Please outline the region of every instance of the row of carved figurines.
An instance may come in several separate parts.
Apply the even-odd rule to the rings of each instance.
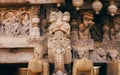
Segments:
[[[71,28],[71,38],[74,37],[74,39],[77,39],[75,40],[80,39],[91,39],[90,29],[93,27],[94,27],[95,22],[93,22],[93,18],[94,18],[92,13],[86,12],[83,14],[83,20],[82,24],[78,25],[78,22],[76,20],[72,20],[70,24]],[[114,18],[114,25],[111,27],[108,25],[107,24],[103,25],[103,26],[101,31],[103,31],[103,41],[115,40],[119,40],[120,38],[120,25],[119,20],[120,22],[120,16],[118,16]],[[41,26],[41,30],[43,34],[47,31],[47,27],[48,27],[46,23],[46,20],[43,20],[41,24],[43,24]]]

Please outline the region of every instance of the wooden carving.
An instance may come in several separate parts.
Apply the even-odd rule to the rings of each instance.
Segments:
[[[70,33],[70,28],[69,23],[68,23],[70,19],[70,15],[69,12],[65,12],[63,13],[59,11],[60,12],[57,12],[53,11],[52,13],[51,11],[50,18],[51,25],[49,27],[49,31],[50,37],[48,39],[48,54],[49,60],[50,62],[55,64],[55,72],[54,74],[56,75],[61,74],[63,74],[61,75],[66,74],[65,71],[64,63],[65,64],[69,64],[71,61],[71,52],[70,41],[69,37]]]
[[[91,36],[89,30],[94,24],[93,20],[92,22],[93,18],[93,14],[89,13],[90,12],[85,12],[83,16],[83,23],[79,25],[79,38],[82,39],[91,39]]]
[[[2,31],[1,30],[2,33],[0,34],[11,35],[29,35],[30,31],[30,23],[31,25],[30,20],[30,16],[31,18],[30,13],[30,8],[25,7],[19,8],[14,9],[14,8],[11,7],[10,9],[5,8],[1,8],[1,28],[0,28]]]
[[[96,62],[106,62],[107,60],[107,54],[105,50],[106,49],[101,48],[97,48],[99,49],[96,49]]]
[[[29,75],[29,71],[35,73],[42,73],[42,75],[49,75],[49,65],[47,60],[43,60],[44,51],[43,47],[44,49],[43,45],[39,44],[37,44],[36,46],[35,44],[34,51],[34,58],[33,59],[29,61],[28,68],[28,73]]]
[[[119,19],[120,21],[120,16],[116,16],[118,17],[115,17],[114,21],[114,25],[112,29],[111,27],[110,33],[111,37],[110,35],[112,41],[113,40],[120,40],[120,24]]]
[[[109,33],[109,29],[108,25],[104,25],[103,28],[103,33],[104,31],[103,37],[103,41],[109,41],[110,40]]]
[[[71,75],[84,75],[82,74],[87,75],[93,75],[93,62],[92,61],[87,59],[88,58],[81,58],[83,59],[78,59],[74,60],[73,67],[73,74]]]

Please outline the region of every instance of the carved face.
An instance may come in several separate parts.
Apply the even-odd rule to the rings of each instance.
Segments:
[[[50,14],[49,22],[51,23],[55,22],[57,18],[56,17],[56,12],[54,11],[53,10]]]
[[[69,22],[70,18],[70,13],[68,12],[64,12],[63,17],[63,21],[68,22]]]

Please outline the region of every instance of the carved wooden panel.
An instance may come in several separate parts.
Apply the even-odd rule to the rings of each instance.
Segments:
[[[30,27],[31,23],[30,21],[31,17],[30,11],[30,7],[12,8],[13,7],[9,8],[0,8],[1,14],[0,12],[1,17],[0,21],[1,19],[0,30],[1,30],[0,34],[5,35],[29,35],[30,31]]]

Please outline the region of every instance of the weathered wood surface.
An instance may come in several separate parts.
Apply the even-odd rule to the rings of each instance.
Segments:
[[[63,0],[0,0],[0,4],[15,4],[13,3],[23,4],[27,3],[28,4],[44,4],[57,3],[63,3],[65,1]]]
[[[35,46],[33,44],[29,44],[28,39],[31,37],[11,37],[13,36],[10,37],[6,36],[8,37],[1,36],[0,39],[0,48],[30,48]]]
[[[120,60],[113,60],[115,61],[108,62],[107,65],[107,75],[120,75]]]
[[[0,64],[14,63],[29,63],[27,62],[33,58],[33,48],[20,48],[22,49],[18,48],[20,49],[14,48],[9,49],[7,48],[1,48],[0,51]]]

